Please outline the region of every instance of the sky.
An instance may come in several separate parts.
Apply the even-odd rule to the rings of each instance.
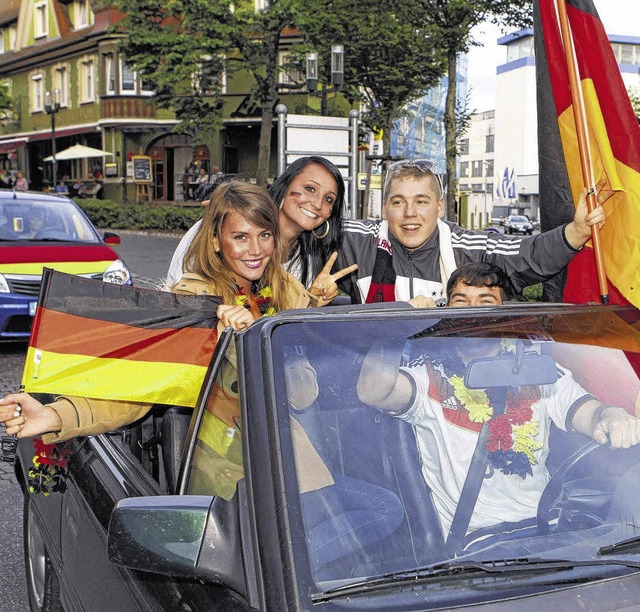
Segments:
[[[497,44],[496,39],[508,32],[502,32],[498,27],[491,24],[486,24],[478,27],[474,30],[474,38],[479,42],[483,42],[485,46],[472,50],[469,55],[468,72],[468,79],[471,90],[470,108],[479,112],[495,109],[495,89],[496,67],[506,61],[506,47]],[[608,34],[640,36],[640,0],[594,0],[595,7]]]

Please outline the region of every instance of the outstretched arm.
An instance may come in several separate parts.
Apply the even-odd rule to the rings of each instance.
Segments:
[[[59,432],[62,427],[62,422],[57,412],[48,406],[44,405],[26,393],[10,394],[0,400],[0,422],[5,423],[7,435],[15,435],[19,438],[38,436],[50,432]]]
[[[409,407],[413,393],[412,383],[399,369],[401,361],[402,346],[389,346],[389,342],[378,341],[374,343],[364,359],[357,385],[357,392],[361,401],[371,406],[390,412],[401,413],[406,411]]]
[[[590,436],[600,444],[604,445],[609,441],[612,448],[627,448],[640,444],[640,420],[626,412],[623,408],[605,405],[596,400],[588,400],[577,409],[572,421],[572,426],[577,430]]]

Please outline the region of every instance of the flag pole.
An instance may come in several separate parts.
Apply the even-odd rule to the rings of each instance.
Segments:
[[[579,72],[566,7],[566,0],[555,0],[568,71],[574,114],[579,152],[584,183],[587,187],[587,207],[590,213],[597,207],[597,195],[591,160],[591,155],[587,133],[587,124],[584,100],[579,76]],[[609,304],[609,297],[607,280],[599,227],[595,224],[591,229],[600,294],[602,304]]]

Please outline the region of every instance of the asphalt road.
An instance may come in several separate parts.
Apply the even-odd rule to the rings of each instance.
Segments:
[[[26,591],[22,539],[22,508],[23,498],[13,472],[13,465],[0,461],[0,562],[0,612],[27,612],[29,608]],[[151,288],[159,286],[166,275],[172,254],[180,238],[180,234],[168,234],[135,232],[115,230],[121,237],[121,244],[115,249],[129,266],[136,286]],[[24,343],[0,344],[0,397],[19,389],[26,347]]]

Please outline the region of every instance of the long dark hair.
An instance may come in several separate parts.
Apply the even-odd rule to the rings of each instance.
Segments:
[[[276,178],[270,189],[270,194],[277,205],[281,208],[283,199],[292,180],[303,171],[305,167],[311,164],[320,164],[330,172],[337,184],[337,196],[332,208],[329,220],[329,231],[326,237],[319,239],[314,236],[311,231],[303,231],[298,238],[298,245],[295,251],[289,257],[299,263],[301,273],[299,279],[305,287],[309,286],[314,278],[318,275],[329,257],[335,251],[339,251],[342,246],[342,224],[344,204],[345,188],[344,181],[339,169],[331,162],[325,158],[318,156],[304,156],[291,163],[281,175]],[[320,234],[324,232],[325,224],[316,229]]]

